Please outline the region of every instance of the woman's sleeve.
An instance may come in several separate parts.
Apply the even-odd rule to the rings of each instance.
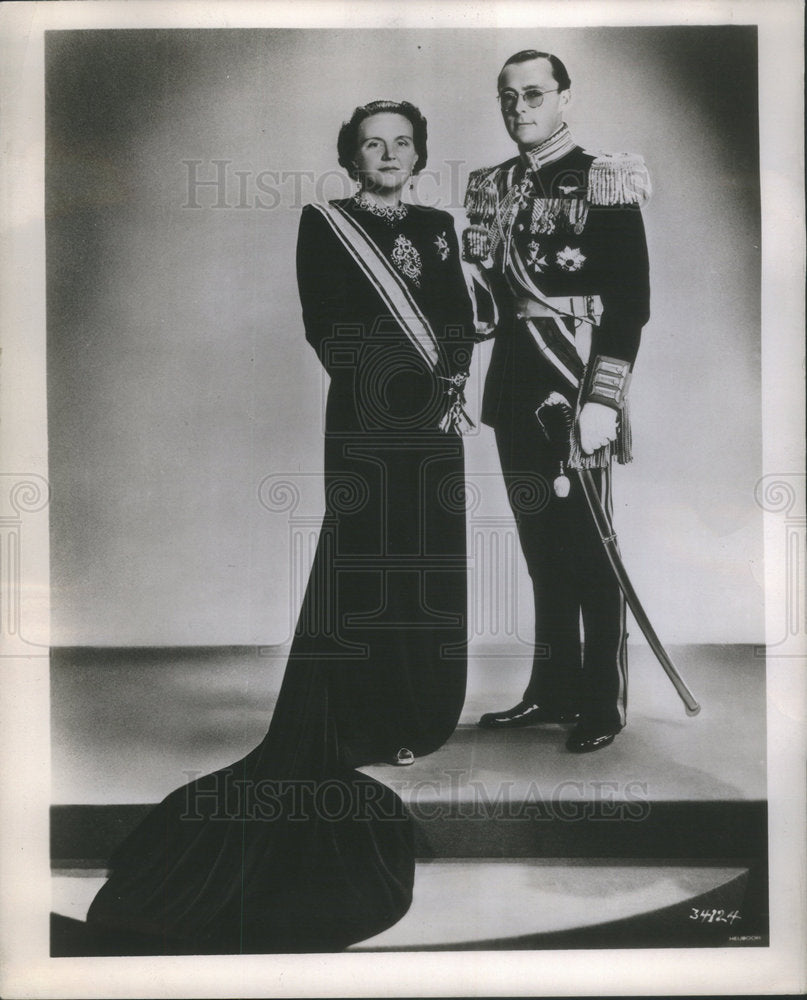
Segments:
[[[316,351],[323,365],[329,369],[329,347],[332,343],[335,328],[346,321],[346,297],[345,280],[340,250],[329,227],[318,211],[313,206],[305,206],[302,211],[298,235],[296,258],[298,287],[306,338]]]
[[[446,299],[447,305],[446,342],[451,371],[468,371],[474,346],[477,339],[472,305],[461,262],[459,247],[453,217],[447,214],[447,240],[449,247]]]

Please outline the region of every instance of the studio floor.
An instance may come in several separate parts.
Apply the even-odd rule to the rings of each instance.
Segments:
[[[764,943],[766,930],[765,659],[749,646],[685,646],[669,650],[703,709],[691,718],[647,647],[630,647],[629,725],[608,749],[580,757],[565,751],[563,726],[534,727],[502,733],[476,728],[479,713],[516,702],[530,668],[525,657],[492,647],[471,648],[467,698],[458,730],[441,750],[405,769],[381,764],[366,770],[401,794],[418,823],[419,838],[415,901],[408,915],[383,935],[355,947],[360,950],[574,947]],[[270,719],[284,667],[283,651],[271,648],[54,650],[51,669],[53,784],[52,857],[55,913],[80,922],[104,874],[104,857],[124,828],[177,785],[238,758],[261,740]]]
[[[391,780],[433,777],[457,764],[458,753],[469,765],[468,780],[494,772],[551,790],[564,781],[597,780],[641,783],[649,798],[694,800],[761,799],[765,797],[765,663],[752,646],[675,646],[669,652],[703,708],[697,716],[690,717],[647,646],[630,647],[629,725],[609,749],[579,758],[566,752],[560,727],[534,728],[507,733],[507,738],[475,728],[480,713],[516,703],[528,678],[529,664],[524,656],[507,656],[492,648],[472,649],[469,661],[467,696],[457,732],[444,748],[407,769],[375,769]],[[283,650],[252,648],[216,649],[75,649],[54,651],[51,674],[52,708],[51,712],[53,804],[147,803],[157,801],[192,774],[205,773],[239,758],[262,739],[271,717],[285,664]]]

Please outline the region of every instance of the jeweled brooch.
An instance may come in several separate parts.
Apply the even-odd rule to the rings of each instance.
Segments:
[[[392,260],[396,267],[410,280],[419,287],[422,270],[422,261],[419,253],[410,240],[401,233],[394,242],[392,252]]]

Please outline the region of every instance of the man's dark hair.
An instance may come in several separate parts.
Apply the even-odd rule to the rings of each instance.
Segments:
[[[563,62],[556,56],[550,53],[529,49],[520,51],[509,57],[503,65],[499,75],[499,81],[501,78],[501,74],[506,66],[538,59],[545,59],[549,61],[552,67],[553,76],[558,85],[559,91],[568,90],[571,85],[571,79]]]
[[[385,100],[377,100],[355,109],[350,119],[341,126],[337,142],[338,162],[348,173],[353,180],[359,176],[353,163],[357,150],[358,129],[361,122],[375,114],[386,113],[398,114],[409,120],[413,129],[413,144],[418,156],[413,173],[418,174],[427,163],[427,121],[418,108],[409,102],[396,102]]]

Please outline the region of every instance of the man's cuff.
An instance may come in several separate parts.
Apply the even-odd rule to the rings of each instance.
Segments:
[[[615,409],[620,410],[627,394],[631,371],[631,366],[629,362],[624,360],[606,356],[598,355],[592,363],[589,371],[587,392],[585,394],[585,402],[597,402]]]

